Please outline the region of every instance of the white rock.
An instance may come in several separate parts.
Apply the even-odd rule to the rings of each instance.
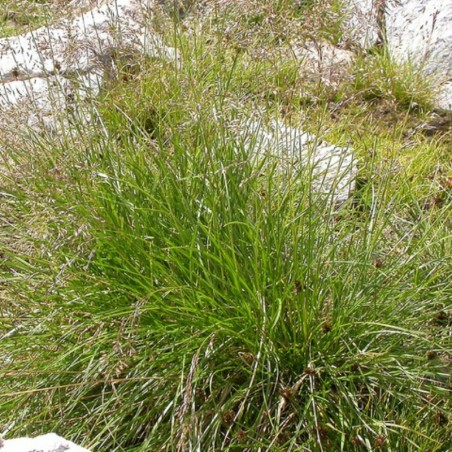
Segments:
[[[51,433],[32,438],[23,437],[14,439],[0,439],[0,452],[89,452],[89,450],[75,444],[74,443],[63,438],[54,433]]]
[[[387,43],[390,53],[397,62],[412,61],[427,75],[432,77],[439,91],[436,106],[447,109],[451,109],[452,101],[451,87],[452,81],[452,2],[448,0],[386,0],[385,18]],[[369,0],[353,0],[349,3],[348,10],[350,17],[348,21],[349,33],[356,31],[358,40],[364,48],[368,48],[375,44],[378,37],[377,12],[374,6],[381,1]]]
[[[452,111],[452,82],[447,82],[442,85],[441,90],[437,98],[436,105],[438,108]]]
[[[450,108],[452,101],[450,90],[450,83],[452,79],[452,2],[448,0],[401,0],[396,3],[389,3],[386,15],[386,24],[388,47],[393,57],[398,61],[404,61],[411,60],[421,68],[425,74],[432,76],[440,91],[437,104],[443,108]],[[449,87],[441,86],[449,82]]]
[[[7,81],[21,79],[27,77],[40,77],[57,73],[65,75],[91,72],[96,69],[103,72],[107,66],[112,64],[112,57],[119,50],[136,50],[157,56],[166,55],[172,51],[164,47],[159,37],[151,32],[144,24],[144,20],[146,3],[138,0],[113,0],[72,20],[63,20],[51,27],[43,27],[20,36],[0,39],[0,80]]]
[[[62,114],[70,107],[73,111],[75,101],[97,94],[103,77],[110,75],[116,71],[115,57],[127,58],[135,52],[174,60],[175,55],[173,50],[164,46],[160,38],[145,25],[150,2],[139,0],[112,0],[72,20],[64,19],[50,27],[43,27],[24,35],[0,39],[0,124],[3,118],[9,117],[11,108],[19,107],[22,113],[21,123],[39,128],[43,126],[57,131],[61,125]]]
[[[286,125],[282,121],[275,120],[268,126],[257,120],[249,120],[246,126],[240,133],[246,145],[258,159],[268,158],[269,164],[273,164],[275,157],[277,160],[279,172],[295,173],[302,168],[309,168],[312,172],[312,187],[315,192],[331,196],[335,203],[344,202],[350,195],[354,189],[357,172],[356,160],[352,150],[348,148],[331,145],[321,140],[316,136]]]
[[[389,2],[386,15],[386,29],[389,49],[397,59],[411,59],[420,64],[424,64],[424,70],[428,73],[439,73],[452,74],[452,3],[448,0],[401,0],[396,3]]]
[[[293,45],[291,49],[295,57],[301,64],[301,69],[302,73],[311,76],[315,79],[320,79],[326,86],[334,86],[348,77],[350,77],[350,69],[354,60],[354,56],[353,52],[339,48],[325,41],[309,41],[301,45]]]

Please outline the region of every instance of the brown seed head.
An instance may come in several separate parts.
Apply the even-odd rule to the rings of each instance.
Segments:
[[[289,387],[285,388],[280,389],[279,394],[282,397],[288,401],[292,400],[293,399],[295,394],[294,393],[293,389]]]
[[[443,413],[439,411],[434,415],[433,422],[438,425],[441,426],[445,425],[448,423],[448,419],[446,415]]]
[[[333,329],[333,325],[331,321],[329,320],[328,320],[324,322],[322,326],[322,333],[325,334],[329,332]]]
[[[353,436],[355,437],[352,437],[350,441],[351,441],[352,445],[356,447],[359,446],[361,446],[363,443],[362,439],[358,436]]]
[[[435,315],[433,320],[433,324],[437,326],[447,326],[449,320],[448,317],[449,317],[447,313],[444,311],[440,311]]]
[[[383,435],[380,435],[376,436],[374,441],[375,445],[375,447],[379,448],[384,446],[386,443],[386,437]]]
[[[222,420],[224,424],[228,426],[232,424],[234,420],[234,413],[232,410],[228,410],[222,413]]]
[[[239,355],[243,360],[247,364],[251,365],[254,361],[255,360],[255,356],[252,353],[248,352],[240,352]]]
[[[236,435],[238,441],[243,442],[246,438],[246,434],[244,430],[240,429],[239,429]]]
[[[295,280],[295,286],[294,291],[293,291],[295,295],[299,295],[302,291],[303,290],[303,286],[301,282],[302,281],[297,280],[296,282]]]

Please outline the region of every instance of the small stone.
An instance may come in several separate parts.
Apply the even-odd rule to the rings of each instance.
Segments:
[[[24,437],[13,439],[0,439],[0,446],[1,452],[81,452],[90,452],[89,450],[61,437],[54,433],[50,433],[32,438]]]

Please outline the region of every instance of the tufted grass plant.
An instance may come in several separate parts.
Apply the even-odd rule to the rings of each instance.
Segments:
[[[56,139],[35,135],[7,155],[14,163],[2,176],[2,260],[0,264],[1,361],[0,414],[1,430],[12,436],[54,431],[97,451],[198,450],[422,450],[447,451],[450,378],[448,374],[451,281],[450,192],[446,176],[431,181],[420,163],[402,167],[388,137],[373,129],[355,139],[358,146],[371,145],[373,151],[360,160],[360,182],[350,199],[339,207],[332,202],[333,192],[324,198],[311,191],[309,167],[283,174],[276,158],[256,159],[253,147],[242,142],[233,126],[257,105],[254,94],[278,87],[276,103],[284,101],[285,88],[294,84],[292,67],[283,61],[280,72],[291,77],[279,77],[264,64],[255,64],[255,79],[244,73],[235,49],[208,46],[207,40],[175,34],[174,41],[185,64],[175,66],[156,60],[146,61],[140,74],[125,68],[93,104],[96,131],[74,125],[75,130]],[[326,108],[311,126],[320,134],[342,139],[336,130],[324,130],[331,119]],[[420,143],[425,154],[436,148],[437,161],[444,165],[441,143]],[[264,111],[268,119],[281,116],[277,107]],[[440,184],[441,200],[428,206],[425,200],[437,197]],[[350,130],[358,123],[351,120],[339,126]],[[422,184],[422,198],[411,188]],[[393,137],[402,137],[402,123]]]

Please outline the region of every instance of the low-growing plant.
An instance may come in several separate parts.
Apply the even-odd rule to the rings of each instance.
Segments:
[[[384,99],[397,104],[406,109],[423,109],[428,110],[432,108],[432,99],[434,99],[433,82],[422,72],[422,68],[417,67],[410,61],[401,64],[395,62],[386,49],[384,49],[357,61],[355,72],[355,89],[358,91],[364,91],[367,99]]]
[[[397,450],[448,450],[449,377],[447,372],[450,284],[450,190],[444,189],[443,203],[428,209],[410,188],[409,171],[394,171],[395,153],[381,136],[365,136],[375,150],[360,161],[365,179],[348,201],[339,206],[334,203],[334,191],[322,196],[311,190],[312,168],[301,166],[292,172],[283,172],[276,156],[256,157],[259,150],[236,131],[255,103],[256,84],[284,87],[294,82],[293,68],[285,63],[266,78],[266,65],[256,65],[256,83],[242,71],[234,49],[206,52],[206,40],[175,36],[182,63],[176,68],[151,59],[141,73],[120,78],[97,101],[98,133],[80,128],[55,140],[37,135],[9,154],[14,164],[2,179],[3,214],[0,310],[2,314],[0,411],[3,430],[29,435],[53,430],[97,450]],[[328,110],[311,127],[322,133]]]

